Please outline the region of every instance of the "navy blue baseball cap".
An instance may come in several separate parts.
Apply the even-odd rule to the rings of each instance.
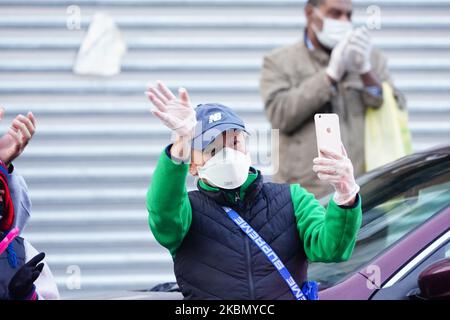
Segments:
[[[192,148],[198,150],[204,150],[208,145],[214,141],[214,139],[224,132],[231,129],[235,129],[244,131],[248,133],[242,120],[231,108],[217,103],[199,104],[195,109],[196,113],[197,123],[195,130],[194,137],[192,141]]]

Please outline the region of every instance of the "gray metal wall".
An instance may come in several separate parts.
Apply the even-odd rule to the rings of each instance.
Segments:
[[[38,118],[38,134],[15,165],[28,182],[33,203],[32,220],[24,235],[40,250],[45,251],[64,297],[70,297],[81,292],[67,290],[66,284],[73,264],[79,266],[82,274],[82,291],[148,288],[159,282],[174,280],[169,253],[156,243],[147,225],[145,194],[157,159],[170,134],[148,113],[150,106],[143,93],[147,83],[160,79],[172,86],[184,86],[189,89],[195,103],[215,101],[234,106],[249,124],[250,128],[268,128],[269,124],[264,116],[258,90],[259,72],[263,54],[275,47],[291,43],[297,40],[304,24],[302,1],[276,0],[255,1],[247,0],[164,0],[100,0],[94,1],[0,0],[0,104],[7,108],[8,115],[1,125],[3,130],[14,114],[32,110]],[[408,95],[411,127],[416,150],[450,141],[450,0],[379,1],[354,1],[356,22],[365,21],[367,5],[378,4],[382,11],[382,29],[373,33],[374,42],[390,57],[390,67],[396,83]],[[71,71],[73,61],[93,13],[100,10],[111,14],[117,21],[129,46],[121,75],[109,79],[74,76]],[[82,16],[82,29],[73,31],[66,28],[67,5],[80,5]]]

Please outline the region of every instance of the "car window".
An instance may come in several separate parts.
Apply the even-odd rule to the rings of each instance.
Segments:
[[[377,203],[372,202],[368,209],[364,208],[363,200],[363,221],[351,259],[345,262],[327,264],[321,263],[312,263],[308,271],[308,278],[319,282],[319,289],[324,289],[340,282],[358,271],[391,246],[438,213],[450,205],[450,171],[447,163],[447,169],[441,170],[441,174],[427,175],[413,174],[408,178],[409,182],[403,185],[403,190],[398,190],[403,184],[392,185],[391,187],[396,189],[391,192],[392,197],[385,197]],[[443,169],[439,164],[435,170]]]

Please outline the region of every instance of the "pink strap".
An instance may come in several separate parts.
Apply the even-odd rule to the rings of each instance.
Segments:
[[[8,246],[19,234],[19,228],[16,227],[11,230],[0,243],[0,255],[5,251]]]
[[[38,300],[38,296],[37,295],[36,290],[34,290],[32,296],[27,300]]]

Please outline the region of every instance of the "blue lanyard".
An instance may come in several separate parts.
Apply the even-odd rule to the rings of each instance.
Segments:
[[[280,274],[291,290],[296,300],[307,300],[304,294],[296,282],[287,269],[273,250],[268,243],[265,242],[261,237],[238,213],[232,209],[227,207],[223,207],[224,210],[231,219],[244,231],[247,235],[260,249],[266,256],[269,260],[275,267]]]

